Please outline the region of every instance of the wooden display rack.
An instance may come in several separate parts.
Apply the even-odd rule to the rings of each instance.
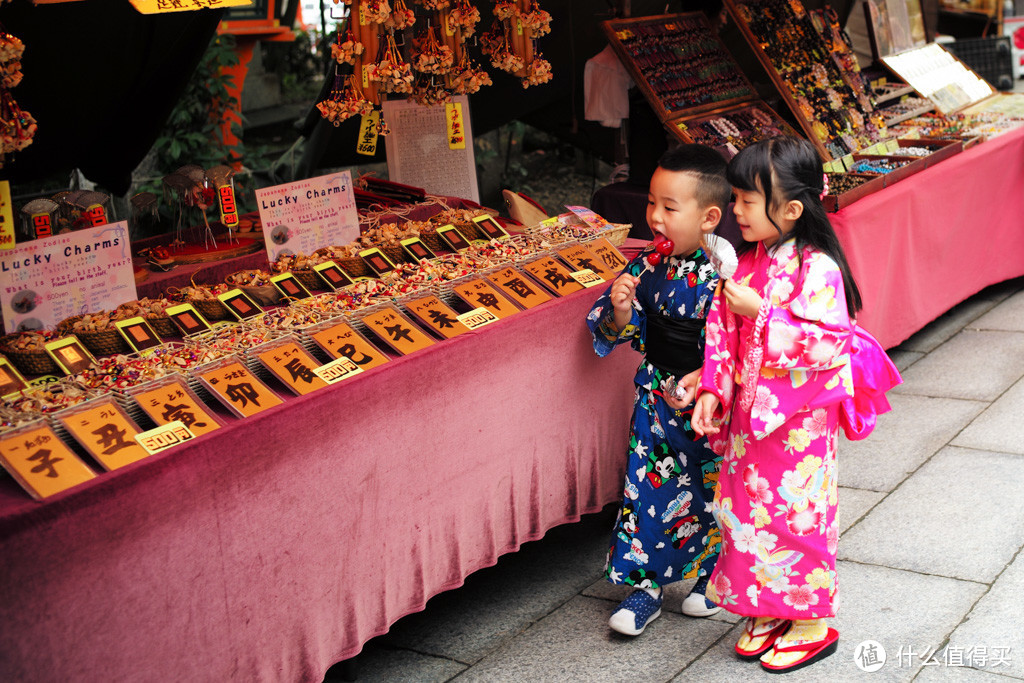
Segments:
[[[700,142],[717,148],[729,157],[756,140],[781,134],[794,135],[798,134],[779,115],[757,97],[756,90],[743,73],[702,12],[691,12],[604,21],[602,25],[610,44],[659,118],[672,135],[684,143]],[[735,128],[739,135],[727,134]]]
[[[872,122],[877,116],[861,82],[859,67],[849,47],[839,34],[838,20],[832,16],[833,12],[807,12],[798,0],[724,0],[724,4],[746,40],[772,80],[777,90],[808,138],[825,161],[837,159],[884,139],[884,122]],[[807,59],[807,67],[811,70],[820,69],[825,72],[819,79],[810,74],[799,74],[808,83],[815,80],[819,96],[827,92],[842,101],[820,103],[806,100],[797,91],[798,76],[793,64],[777,63],[768,52],[789,48]],[[752,27],[756,18],[768,10],[781,21],[770,35],[758,35]],[[849,119],[841,135],[830,133],[821,116],[824,111]]]

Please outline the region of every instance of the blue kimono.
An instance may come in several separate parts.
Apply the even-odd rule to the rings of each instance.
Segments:
[[[700,575],[711,575],[720,546],[720,533],[710,512],[721,457],[714,454],[704,438],[697,439],[690,425],[693,403],[681,412],[671,408],[662,397],[662,382],[673,375],[654,366],[645,356],[635,375],[635,400],[631,424],[623,503],[616,522],[605,573],[609,581],[641,587],[656,587]],[[687,256],[667,257],[653,267],[645,260],[649,249],[629,262],[624,271],[639,277],[631,320],[620,333],[616,331],[609,286],[587,317],[597,355],[604,357],[620,344],[629,342],[640,353],[645,353],[650,316],[666,316],[677,319],[705,319],[719,278],[701,249]],[[704,337],[702,329],[696,339],[698,358],[703,359]]]

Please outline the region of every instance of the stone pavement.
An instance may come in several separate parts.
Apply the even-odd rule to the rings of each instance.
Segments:
[[[1024,630],[1016,630],[1024,602],[1024,358],[1024,282],[1023,278],[995,285],[968,299],[890,352],[905,380],[890,396],[893,407],[866,441],[841,443],[839,453],[841,537],[838,568],[843,608],[831,624],[842,634],[836,655],[785,677],[793,681],[957,681],[997,683],[1024,678]],[[707,620],[683,617],[679,605],[693,581],[671,585],[663,614],[635,639],[609,631],[606,618],[629,589],[610,585],[601,576],[616,505],[576,523],[562,526],[468,578],[464,586],[431,599],[425,611],[402,619],[385,635],[371,641],[354,661],[358,681],[584,681],[779,681],[754,663],[739,661],[731,651],[741,629],[738,618],[723,612]],[[885,650],[885,664],[875,672],[863,672],[854,657],[881,653],[863,646],[873,640]],[[353,669],[335,665],[325,681],[352,679]]]

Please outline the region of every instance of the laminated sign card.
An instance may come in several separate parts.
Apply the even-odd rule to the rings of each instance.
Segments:
[[[337,173],[256,190],[258,208],[269,259],[272,263],[282,254],[309,254],[322,247],[348,244],[359,237],[359,226],[350,171]]]
[[[8,250],[0,250],[0,301],[5,331],[51,328],[64,319],[86,312],[112,309],[123,303],[137,298],[127,226],[124,221],[29,241]]]

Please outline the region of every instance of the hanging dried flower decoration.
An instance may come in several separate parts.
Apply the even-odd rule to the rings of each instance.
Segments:
[[[447,90],[431,76],[420,74],[416,79],[411,97],[416,102],[424,106],[443,104],[451,101],[451,93]]]
[[[476,25],[480,22],[481,18],[480,11],[466,0],[456,0],[456,1],[447,18],[449,30],[454,34],[460,36],[462,40],[468,39],[475,33]]]
[[[453,69],[450,81],[452,91],[457,94],[475,94],[481,87],[492,85],[492,80],[487,71],[477,66],[467,55],[464,50],[461,60]]]
[[[363,98],[361,94],[355,87],[351,76],[336,75],[334,86],[330,98],[320,102],[316,105],[323,118],[327,120],[337,127],[345,120],[354,116],[369,114],[373,109],[373,104]]]
[[[516,2],[512,0],[500,0],[494,4],[493,12],[494,18],[500,21],[515,19],[519,13],[519,8]]]
[[[506,42],[505,35],[505,28],[503,23],[499,21],[494,21],[489,29],[479,37],[479,41],[481,52],[486,55],[493,55]]]
[[[520,71],[524,68],[525,63],[522,57],[516,54],[511,45],[507,30],[502,29],[500,40],[496,45],[492,44],[489,54],[491,63],[493,67],[513,74]]]
[[[331,53],[332,57],[337,63],[341,64],[345,63],[354,65],[357,56],[362,55],[365,49],[364,45],[357,40],[352,30],[350,17],[344,34],[340,31],[337,32],[337,41],[331,45]]]
[[[393,34],[389,34],[381,47],[382,53],[378,62],[371,65],[368,71],[368,78],[378,83],[381,90],[386,93],[405,94],[411,93],[414,79],[410,65],[405,62],[397,48]]]
[[[5,63],[13,61],[20,61],[24,51],[24,45],[20,39],[11,34],[5,32],[0,34],[0,62]]]
[[[415,23],[416,19],[414,12],[408,8],[404,0],[394,0],[391,14],[384,23],[384,27],[398,31],[411,27]]]
[[[550,63],[538,54],[526,68],[526,73],[522,79],[522,85],[524,89],[533,85],[537,85],[545,83],[551,80],[553,76]]]
[[[450,0],[415,0],[427,10],[440,10],[446,8],[450,5]]]
[[[454,55],[452,49],[446,45],[441,44],[438,40],[433,26],[429,26],[426,31],[413,40],[414,48],[419,51],[413,54],[412,67],[423,73],[441,75],[450,73],[454,62]]]
[[[388,0],[365,0],[360,8],[367,23],[372,23],[383,24],[388,20],[392,12],[391,7]]]
[[[534,1],[529,12],[522,14],[521,21],[527,38],[534,39],[549,34],[551,30],[550,26],[552,18],[548,12],[540,8],[538,3]]]

